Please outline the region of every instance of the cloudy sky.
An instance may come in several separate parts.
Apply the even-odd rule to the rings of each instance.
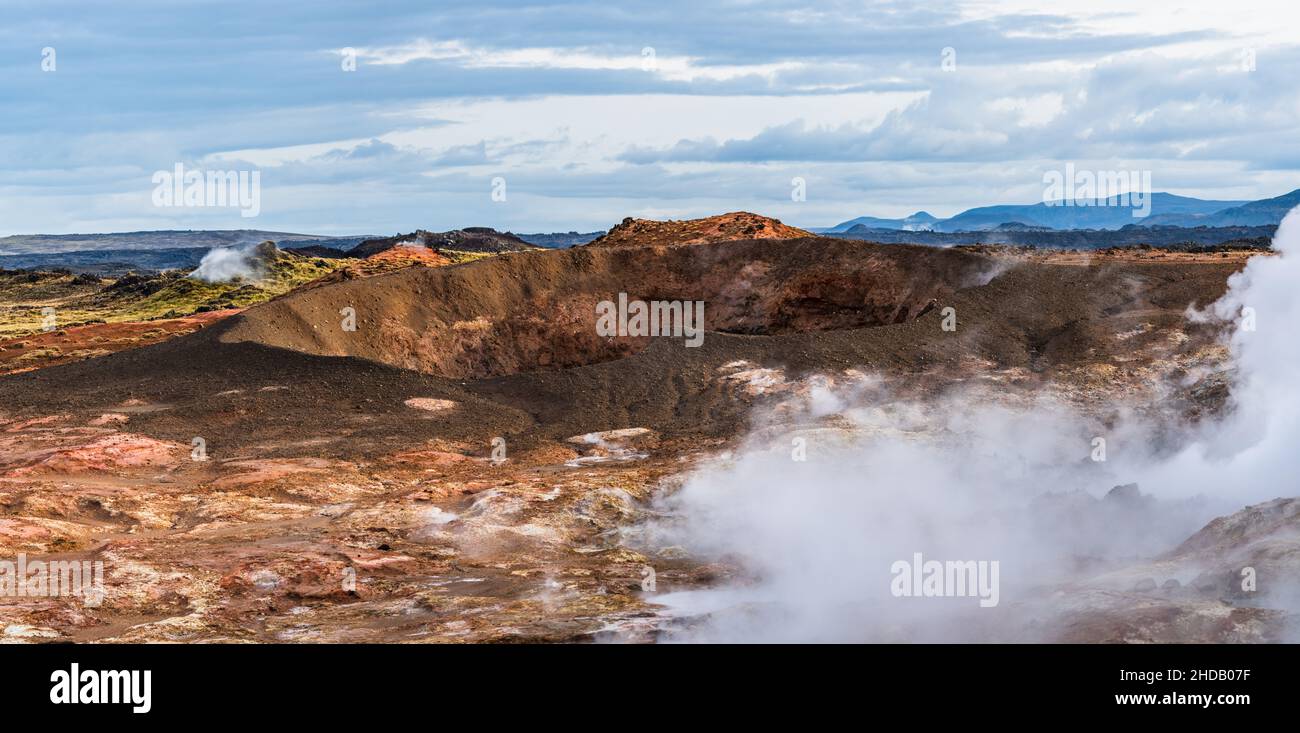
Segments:
[[[1063,11],[1039,2],[715,2],[689,1],[453,2],[234,2],[4,0],[0,11],[0,235],[180,228],[253,228],[326,234],[377,233],[483,225],[523,232],[605,229],[626,216],[683,218],[744,209],[805,226],[829,225],[859,215],[902,216],[922,208],[943,217],[975,205],[1041,201],[1046,170],[1151,170],[1154,190],[1225,199],[1268,198],[1300,187],[1300,5],[1293,0],[1222,2],[1141,3],[1090,0]],[[234,208],[155,207],[153,174],[179,164],[195,169],[260,171],[261,213],[246,219]],[[806,181],[806,201],[790,197],[794,178]],[[495,178],[505,179],[505,201],[492,200]]]

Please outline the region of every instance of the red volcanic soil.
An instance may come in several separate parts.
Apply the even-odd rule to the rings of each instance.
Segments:
[[[452,263],[451,259],[425,246],[400,244],[371,255],[348,267],[355,273],[364,276],[370,276],[408,267],[418,266],[429,267],[442,267]]]
[[[596,247],[633,246],[688,245],[737,240],[776,239],[793,239],[813,236],[810,232],[783,224],[779,220],[747,212],[735,212],[695,220],[667,221],[627,218],[609,232],[586,245]]]
[[[434,250],[420,245],[397,244],[360,259],[349,260],[345,266],[331,273],[299,287],[299,291],[309,290],[344,281],[369,278],[411,267],[422,267],[435,268],[452,264],[452,260]]]
[[[205,312],[177,318],[117,323],[88,324],[15,338],[0,340],[0,374],[25,371],[102,356],[119,351],[159,342],[178,336],[191,333],[227,317],[239,313],[241,309],[226,309]]]
[[[0,475],[6,477],[18,477],[42,474],[70,475],[88,472],[106,472],[169,465],[179,453],[188,451],[185,446],[127,433],[111,433],[81,444],[40,451],[31,456],[18,456],[27,459],[23,464]],[[125,415],[105,415],[106,418],[116,417],[125,418]],[[115,421],[105,420],[100,424],[107,424]]]

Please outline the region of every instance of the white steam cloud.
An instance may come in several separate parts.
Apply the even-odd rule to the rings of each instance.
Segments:
[[[204,255],[196,269],[190,273],[189,277],[212,283],[232,281],[236,279],[253,280],[260,279],[264,274],[263,264],[259,254],[260,244],[249,244],[240,246],[213,248]]]
[[[1300,459],[1300,343],[1295,326],[1300,323],[1300,212],[1299,208],[1284,219],[1273,243],[1280,256],[1256,256],[1229,282],[1230,290],[1206,315],[1226,320],[1235,376],[1226,416],[1194,427],[1162,417],[1125,416],[1118,425],[1099,425],[1098,419],[1046,397],[1020,405],[995,392],[968,390],[938,401],[902,402],[875,379],[814,388],[795,407],[794,422],[811,427],[791,432],[789,404],[781,424],[757,430],[737,456],[720,458],[689,476],[682,488],[661,501],[662,517],[633,532],[653,562],[668,549],[741,568],[741,576],[708,590],[669,592],[653,597],[677,620],[669,639],[724,641],[1045,641],[1059,638],[1066,622],[1094,610],[1122,612],[1129,591],[1148,578],[1173,588],[1195,586],[1202,567],[1163,556],[1212,518],[1275,497],[1296,496]],[[938,561],[998,561],[1000,584],[997,606],[982,609],[976,597],[900,598],[891,592],[891,566],[916,554]],[[1269,603],[1295,606],[1300,595],[1274,578]],[[1092,460],[1093,439],[1104,434],[1111,448],[1105,461]],[[792,460],[792,444],[803,438],[807,460]],[[836,428],[815,421],[828,414],[838,415]],[[1173,603],[1203,599],[1165,595]]]

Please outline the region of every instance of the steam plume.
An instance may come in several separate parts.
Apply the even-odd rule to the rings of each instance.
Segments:
[[[1107,575],[1171,549],[1211,518],[1275,496],[1295,495],[1300,443],[1300,340],[1293,337],[1300,318],[1300,215],[1299,208],[1285,218],[1273,244],[1280,256],[1257,256],[1229,280],[1229,292],[1205,314],[1224,321],[1235,376],[1227,414],[1211,424],[1167,426],[1132,417],[1104,430],[1122,447],[1105,462],[1089,460],[1090,437],[1099,434],[1095,419],[1044,397],[1028,406],[1009,404],[999,395],[968,390],[937,402],[901,402],[874,382],[835,392],[815,388],[800,407],[806,420],[837,411],[853,430],[757,430],[740,452],[701,468],[661,504],[664,517],[649,524],[638,539],[651,553],[676,545],[698,558],[728,561],[742,568],[742,576],[715,589],[662,594],[655,599],[693,624],[674,638],[729,641],[1036,641],[1051,637],[1033,622],[1069,612],[1052,590],[1080,581],[1103,583]],[[980,610],[971,598],[898,598],[890,593],[890,566],[918,552],[939,560],[1001,561],[1001,603],[995,608]],[[806,438],[807,460],[792,460],[791,436]],[[1272,600],[1295,605],[1300,593],[1273,593]],[[1137,481],[1145,498],[1130,490],[1108,491]]]

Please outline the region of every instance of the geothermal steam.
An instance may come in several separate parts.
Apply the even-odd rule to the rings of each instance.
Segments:
[[[1273,243],[1280,256],[1257,256],[1230,280],[1230,291],[1202,317],[1221,319],[1231,348],[1234,383],[1227,416],[1199,427],[1175,426],[1171,447],[1170,427],[1131,418],[1109,428],[1045,398],[1029,405],[1010,405],[999,395],[969,391],[940,401],[915,404],[896,400],[878,382],[829,379],[795,406],[806,425],[826,413],[839,414],[851,430],[759,428],[739,453],[702,468],[662,503],[664,517],[647,526],[639,540],[651,552],[677,545],[698,558],[723,560],[742,568],[743,576],[716,589],[662,594],[652,599],[696,623],[673,638],[737,641],[1035,641],[1051,637],[1026,622],[1026,607],[1052,602],[1052,590],[1170,550],[1211,518],[1259,501],[1296,494],[1299,394],[1295,381],[1300,352],[1294,324],[1300,323],[1300,215],[1299,208],[1284,219]],[[999,561],[999,605],[981,609],[976,597],[898,598],[891,591],[894,563],[913,560],[914,552],[938,561]],[[1107,461],[1091,460],[1096,436],[1108,438]],[[1137,482],[1145,498],[1123,489],[1111,487]],[[795,459],[802,438],[807,460]]]
[[[236,279],[253,280],[259,279],[263,274],[257,254],[257,243],[232,247],[218,247],[209,251],[203,256],[197,269],[190,273],[189,277],[212,283],[232,281]]]

